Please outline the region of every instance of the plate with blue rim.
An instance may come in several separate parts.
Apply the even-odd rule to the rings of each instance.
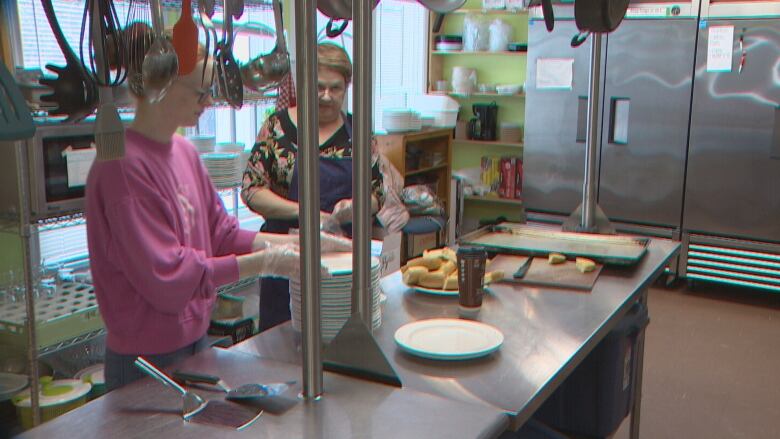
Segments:
[[[404,325],[395,332],[394,337],[397,345],[403,350],[411,355],[433,360],[456,361],[485,357],[498,350],[504,342],[504,335],[496,328],[490,325],[472,320],[454,319],[429,319],[415,322]]]
[[[459,294],[459,289],[449,290],[429,288],[416,285],[412,286],[408,286],[415,291],[420,293],[432,295],[457,297]],[[485,292],[491,291],[487,286],[483,288]]]

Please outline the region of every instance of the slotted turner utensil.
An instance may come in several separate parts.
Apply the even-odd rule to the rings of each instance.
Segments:
[[[183,399],[182,416],[185,421],[229,427],[240,430],[249,426],[261,416],[262,412],[230,402],[224,401],[205,400],[197,394],[186,390],[168,376],[142,357],[138,357],[134,364],[144,372],[167,386],[171,387],[180,393]]]
[[[230,105],[236,109],[241,109],[243,102],[243,86],[240,68],[233,55],[232,48],[234,40],[231,13],[231,0],[224,0],[224,13],[223,34],[222,39],[217,45],[215,54],[217,61],[217,70],[218,74],[220,91]]]

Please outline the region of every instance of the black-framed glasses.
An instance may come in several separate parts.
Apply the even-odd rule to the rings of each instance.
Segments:
[[[198,95],[198,104],[204,105],[209,97],[214,99],[217,97],[216,88],[215,86],[205,87],[198,87],[183,81],[178,82],[194,92]]]

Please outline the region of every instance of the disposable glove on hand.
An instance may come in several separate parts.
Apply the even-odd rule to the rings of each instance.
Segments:
[[[321,253],[346,252],[352,252],[352,241],[351,239],[322,231],[320,235],[320,249]],[[300,237],[298,234],[298,229],[290,232],[294,237],[294,241],[296,245],[300,245]]]
[[[267,247],[267,248],[254,254],[258,265],[258,275],[265,277],[281,277],[291,279],[300,279],[301,275],[300,266],[300,254],[298,246],[287,244]],[[324,279],[330,277],[330,274],[326,268],[321,266],[321,275]]]
[[[352,222],[352,199],[342,199],[336,203],[331,214],[331,218],[340,224],[344,224]]]
[[[344,252],[352,252],[352,240],[321,231],[320,239],[321,253]]]

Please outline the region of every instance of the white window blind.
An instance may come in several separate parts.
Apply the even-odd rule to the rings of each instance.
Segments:
[[[374,72],[375,78],[374,101],[374,124],[376,130],[381,130],[381,108],[405,106],[407,95],[423,93],[425,89],[427,10],[416,2],[408,0],[382,0],[376,8],[374,32]],[[26,68],[39,68],[45,72],[45,64],[64,65],[64,58],[54,37],[39,0],[17,0],[23,59],[15,61]],[[237,142],[245,144],[245,150],[250,150],[261,124],[273,107],[273,103],[248,104],[238,111],[227,108],[210,109],[204,113],[197,128],[188,130],[188,134],[215,135],[217,142]],[[250,54],[268,53],[275,46],[273,13],[266,0],[246,1],[245,13],[238,22],[234,53],[240,63],[248,62]],[[81,225],[53,230],[41,236],[41,252],[44,259],[52,260],[65,259],[86,252],[85,227]],[[78,56],[85,0],[52,0],[58,21],[71,47]],[[350,22],[343,35],[329,41],[342,45],[352,57],[352,26]],[[167,7],[165,19],[168,28],[178,19],[177,3],[164,0],[163,4]],[[240,201],[239,218],[251,228],[255,228],[258,220]],[[129,0],[114,0],[121,23],[125,23]],[[323,41],[327,18],[318,12],[318,31]],[[227,194],[222,197],[228,209],[232,213],[232,196]],[[214,18],[218,23],[222,18],[222,11],[217,9]],[[348,95],[348,109],[353,109],[351,88]],[[250,32],[241,31],[241,25],[248,25]],[[223,35],[218,27],[218,38]]]
[[[406,0],[382,0],[375,9],[374,38],[374,111],[373,118],[375,131],[382,131],[381,120],[382,108],[399,107],[406,107],[407,96],[424,93],[425,89],[427,40],[426,36],[428,15],[426,9],[417,2]],[[353,36],[352,23],[348,25],[342,35],[333,39],[328,39],[325,35],[325,27],[329,18],[318,12],[318,33],[321,41],[329,41],[342,46],[353,57],[352,40]],[[352,112],[352,89],[350,86],[347,105]]]

